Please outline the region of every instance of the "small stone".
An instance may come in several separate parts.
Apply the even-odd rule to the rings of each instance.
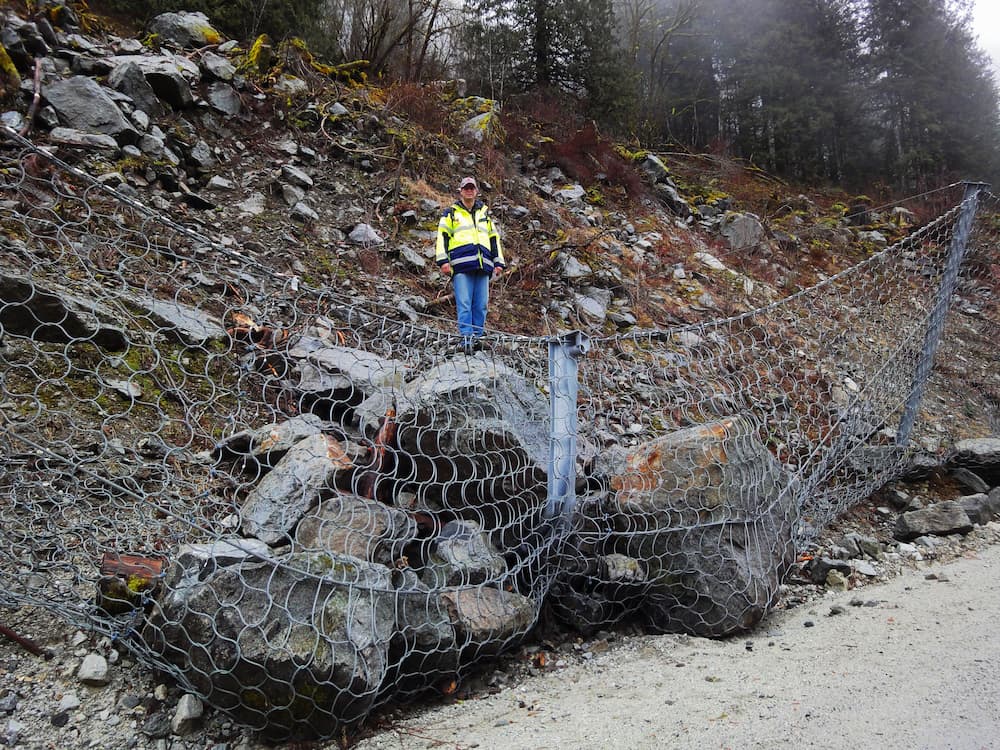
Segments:
[[[171,733],[171,722],[169,717],[163,712],[159,712],[149,717],[143,724],[141,729],[142,733],[151,738],[166,738]]]
[[[815,625],[814,621],[808,620],[803,623],[804,627],[809,628],[811,628],[815,626]]]
[[[843,606],[839,605],[835,605],[830,608],[829,616],[835,616],[843,614],[847,611]]]
[[[50,719],[51,724],[56,727],[64,727],[69,721],[69,713],[66,711],[61,711],[52,715]]]
[[[81,703],[76,693],[71,692],[66,694],[60,699],[57,710],[61,712],[65,712],[73,710],[80,707]]]
[[[185,694],[179,699],[171,725],[172,733],[183,736],[190,733],[197,728],[204,713],[204,707],[201,700],[197,696],[190,694]]]
[[[98,654],[88,654],[83,660],[78,671],[77,676],[80,682],[84,684],[99,687],[107,685],[110,681],[108,664],[105,658]]]

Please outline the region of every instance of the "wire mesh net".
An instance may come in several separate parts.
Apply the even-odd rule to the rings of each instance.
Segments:
[[[834,517],[900,471],[911,443],[897,429],[929,361],[927,330],[964,209],[959,206],[855,268],[759,311],[700,325],[595,338],[554,375],[550,360],[562,350],[556,341],[491,332],[470,355],[448,330],[411,322],[398,311],[276,274],[20,141],[0,154],[0,445],[6,458],[0,470],[0,604],[41,606],[63,619],[115,637],[140,658],[243,723],[274,737],[329,737],[387,701],[449,688],[472,664],[526,639],[545,605],[580,630],[639,616],[653,629],[722,636],[754,626],[777,601],[779,583],[798,551]],[[979,223],[971,246],[993,246],[996,230]]]

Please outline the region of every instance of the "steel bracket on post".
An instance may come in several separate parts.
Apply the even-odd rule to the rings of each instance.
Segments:
[[[578,359],[589,350],[589,338],[581,332],[575,331],[549,340],[550,443],[547,502],[545,516],[547,520],[559,518],[566,522],[571,518],[576,501],[575,488],[575,465],[577,449],[577,419]]]

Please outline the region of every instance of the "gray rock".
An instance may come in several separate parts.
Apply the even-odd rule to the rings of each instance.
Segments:
[[[553,196],[555,200],[572,205],[580,204],[586,196],[586,191],[580,184],[573,184],[561,187],[554,190]]]
[[[812,583],[821,584],[828,582],[830,571],[836,571],[846,576],[850,574],[853,569],[850,563],[843,560],[821,556],[817,557],[810,561],[807,568]]]
[[[242,107],[242,101],[237,91],[229,84],[222,82],[214,82],[207,87],[206,94],[206,98],[210,106],[217,111],[229,117],[234,117],[240,114]]]
[[[533,625],[537,617],[537,611],[531,600],[517,593],[488,587],[471,587],[445,591],[440,597],[455,629],[458,641],[472,652],[481,654],[497,652],[503,643],[523,637]]]
[[[354,244],[367,246],[374,245],[381,245],[384,241],[374,228],[367,224],[362,223],[355,226],[353,230],[349,233],[348,239]]]
[[[43,287],[29,278],[0,272],[0,325],[6,332],[26,336],[36,340],[58,343],[89,340],[103,348],[118,351],[126,349],[128,342],[120,323],[114,317],[112,311],[93,301],[83,299],[55,287]]]
[[[213,28],[207,16],[200,12],[171,12],[158,15],[151,20],[149,26],[149,32],[158,36],[161,43],[168,43],[183,48],[197,48],[212,44],[218,44],[222,39],[221,34]]]
[[[979,475],[972,471],[963,467],[957,467],[950,471],[952,478],[959,482],[966,490],[973,494],[984,493],[989,493],[990,487]]]
[[[964,509],[972,523],[979,525],[983,525],[991,521],[996,514],[1000,512],[1000,491],[988,494],[981,493],[960,497],[956,502]]]
[[[171,729],[174,735],[183,736],[192,733],[201,726],[204,710],[203,702],[196,696],[191,694],[183,694],[179,700],[173,717],[171,721]]]
[[[690,206],[683,198],[674,186],[669,183],[656,183],[655,188],[656,192],[671,211],[680,217],[685,219],[691,215],[691,210]]]
[[[583,263],[578,260],[573,256],[566,253],[560,253],[557,259],[563,277],[571,282],[585,278],[593,274],[593,270],[590,266]]]
[[[132,61],[127,61],[114,67],[108,77],[108,83],[117,90],[126,94],[131,98],[136,108],[151,117],[158,117],[164,114],[164,109],[156,94],[139,65]]]
[[[389,644],[397,630],[397,595],[388,568],[341,555],[301,553],[287,556],[280,561],[248,562],[221,568],[165,600],[152,616],[142,635],[149,648],[180,668],[194,689],[211,703],[272,736],[332,736],[339,725],[359,719],[370,710],[389,672]],[[191,581],[191,575],[167,573],[170,578]],[[429,616],[430,608],[423,607],[424,618]]]
[[[25,122],[21,113],[14,111],[5,111],[0,116],[0,124],[14,131],[20,131],[23,127]]]
[[[280,95],[288,97],[294,97],[308,94],[309,90],[308,84],[302,79],[292,75],[286,74],[282,74],[279,79],[273,86],[273,90]]]
[[[304,222],[317,222],[320,218],[318,213],[304,201],[298,201],[292,208],[291,215],[293,219]]]
[[[157,159],[165,154],[165,143],[163,139],[152,134],[144,134],[139,141],[139,149],[145,154]]]
[[[136,132],[103,87],[91,78],[83,76],[75,76],[42,87],[42,92],[45,99],[57,112],[61,121],[70,128],[83,132],[116,136],[128,131]],[[138,141],[138,133],[134,140],[128,141],[133,143]]]
[[[286,204],[292,207],[304,200],[306,193],[302,188],[289,184],[281,184],[281,194]]]
[[[293,377],[289,384],[300,391],[324,397],[332,401],[351,406],[358,405],[365,397],[402,385],[409,372],[404,362],[385,358],[362,350],[338,346],[331,346],[322,341],[313,339],[300,339],[288,352],[288,357],[294,361],[291,370]],[[384,409],[375,419],[376,423],[385,413]]]
[[[459,355],[426,371],[400,387],[372,394],[355,409],[360,426],[369,434],[374,433],[389,407],[396,406],[397,446],[412,464],[412,481],[416,483],[421,502],[463,509],[473,507],[468,516],[480,521],[479,506],[488,502],[491,512],[534,513],[544,494],[549,451],[548,400],[537,388],[514,370],[481,353],[474,356]]]
[[[216,318],[200,309],[183,304],[173,300],[162,300],[151,297],[134,297],[131,302],[146,312],[151,320],[160,327],[160,331],[186,344],[193,345],[203,345],[211,340],[228,340],[228,334]]]
[[[640,163],[640,167],[647,175],[653,183],[669,182],[671,178],[669,170],[660,158],[653,154],[647,154],[644,160]]]
[[[243,202],[237,204],[236,207],[241,214],[256,216],[262,214],[266,209],[266,197],[263,193],[255,192]]]
[[[1000,437],[983,438],[963,440],[955,443],[947,459],[946,465],[950,468],[955,467],[963,467],[973,470],[991,487],[1000,486]]]
[[[231,180],[215,174],[209,181],[206,186],[207,190],[212,190],[230,192],[235,190],[237,186]]]
[[[303,518],[295,530],[293,545],[294,551],[329,551],[392,567],[403,554],[404,547],[415,540],[417,533],[416,524],[409,515],[398,509],[354,495],[340,494],[323,501]]]
[[[119,144],[112,136],[92,133],[87,133],[71,128],[57,127],[50,130],[50,139],[53,143],[77,147],[118,151]]]
[[[406,263],[416,269],[423,270],[427,268],[427,260],[415,250],[411,247],[407,245],[402,245],[399,249],[400,258]]]
[[[869,562],[862,560],[856,560],[853,564],[853,568],[855,572],[868,577],[877,577],[879,573],[876,567]]]
[[[188,157],[189,163],[196,171],[205,172],[209,171],[218,163],[210,146],[203,140],[199,139],[191,149]]]
[[[225,82],[231,82],[236,74],[236,69],[227,58],[211,51],[207,51],[202,54],[200,61],[201,69],[210,77]]]
[[[241,431],[222,441],[213,448],[213,453],[230,458],[236,457],[262,467],[271,467],[294,446],[306,438],[321,434],[328,425],[319,417],[310,413],[302,413],[281,422],[272,423],[252,430]]]
[[[763,241],[765,233],[759,217],[750,213],[729,213],[724,217],[719,231],[728,243],[731,249],[737,250],[755,247]]]
[[[638,447],[626,455],[614,454],[599,457],[594,471],[608,471],[615,496],[614,526],[622,535],[622,553],[647,563],[650,585],[640,610],[652,628],[663,631],[681,631],[716,638],[753,627],[777,599],[780,582],[794,560],[792,533],[796,511],[789,477],[759,439],[753,421],[747,418],[735,417],[674,432]]]
[[[241,508],[242,528],[247,535],[253,536],[273,546],[289,539],[290,533],[309,508],[334,491],[338,486],[346,488],[360,452],[356,446],[341,443],[323,434],[304,438],[287,453],[248,495]]]
[[[607,305],[599,299],[583,294],[574,293],[573,298],[577,315],[582,319],[591,324],[598,325],[604,322],[608,313]]]
[[[477,142],[491,142],[499,132],[498,111],[492,110],[484,112],[466,120],[460,127],[460,132],[462,136]]]
[[[159,55],[124,55],[111,58],[110,62],[117,67],[129,63],[135,64],[144,74],[148,83],[158,98],[175,109],[181,109],[191,106],[194,100],[191,90],[191,82],[200,80],[200,71],[196,65],[182,56],[163,54]]]
[[[924,536],[942,536],[972,531],[973,524],[965,510],[960,503],[953,501],[946,501],[931,505],[921,510],[911,511],[901,514],[897,520],[894,532],[896,538],[903,541],[908,541]]]
[[[884,556],[881,544],[874,538],[856,533],[852,532],[845,535],[843,542],[844,546],[849,549],[856,550],[856,556],[861,555],[867,556],[873,559],[882,559]]]
[[[466,520],[450,521],[441,529],[432,546],[422,577],[425,584],[431,588],[441,588],[463,586],[497,581],[507,572],[507,564],[477,522]]]
[[[80,682],[87,685],[99,687],[107,685],[110,681],[109,667],[107,661],[102,655],[91,653],[84,658],[77,672],[77,677]]]
[[[314,183],[313,179],[301,169],[292,165],[282,165],[281,172],[281,178],[293,185],[306,189],[313,187]]]

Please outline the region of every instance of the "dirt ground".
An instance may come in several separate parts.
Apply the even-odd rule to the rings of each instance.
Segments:
[[[1000,705],[996,700],[1000,671],[1000,546],[994,544],[947,563],[927,564],[887,582],[843,593],[829,593],[812,604],[770,614],[759,630],[742,639],[715,641],[676,635],[628,637],[587,661],[556,669],[484,697],[429,709],[394,723],[391,728],[355,746],[360,750],[432,748],[526,750],[557,748],[831,748],[897,748],[909,750],[983,750],[1000,747]]]

